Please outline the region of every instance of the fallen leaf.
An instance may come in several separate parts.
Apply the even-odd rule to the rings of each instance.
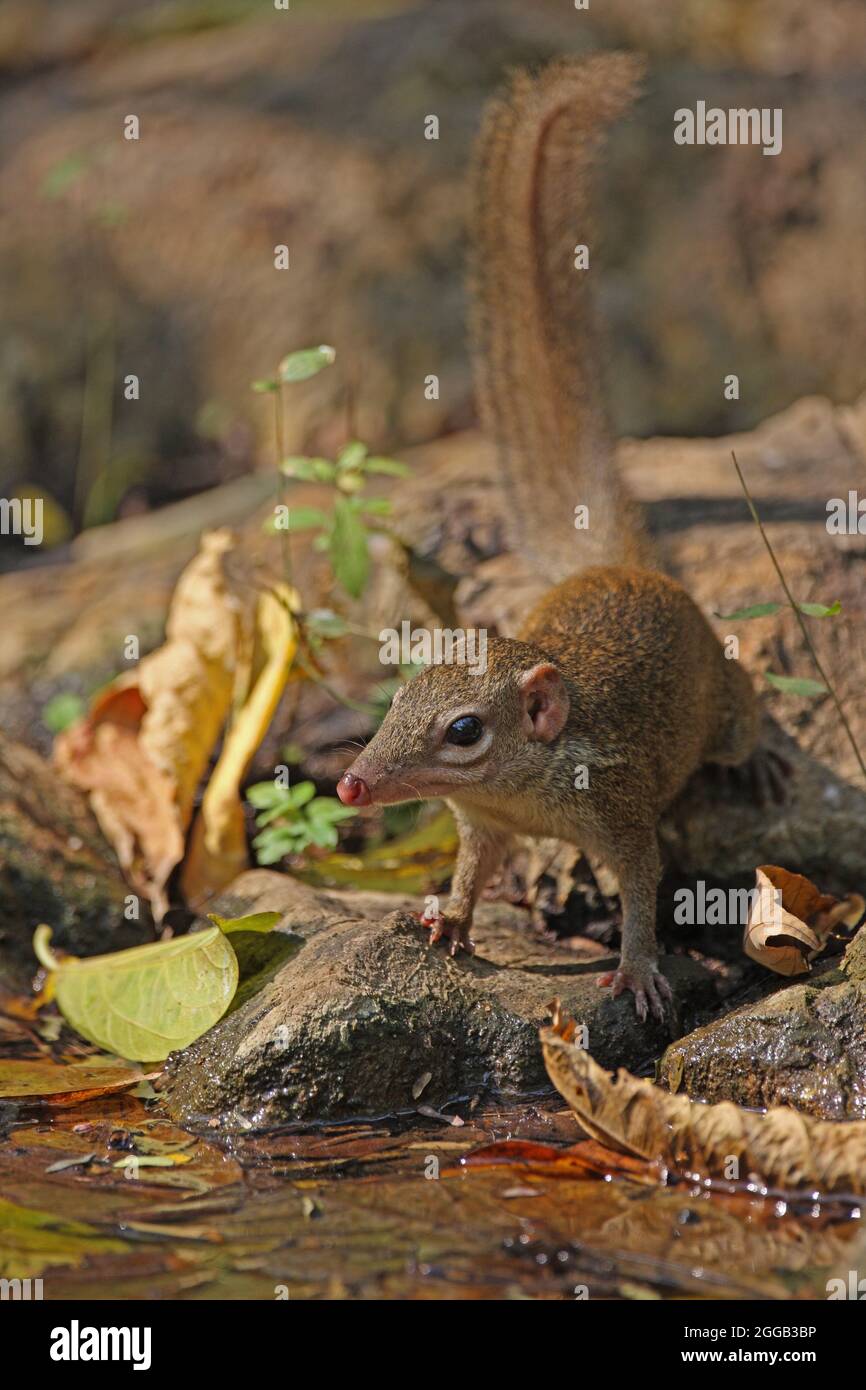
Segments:
[[[98,1158],[96,1152],[92,1152],[84,1155],[72,1157],[56,1162],[45,1169],[45,1174],[51,1174],[76,1168],[86,1168]]]
[[[223,933],[228,934],[235,932],[251,932],[262,933],[271,931],[281,918],[281,913],[274,911],[255,913],[232,919],[223,918],[215,914],[207,914],[208,919],[216,925]]]
[[[539,1031],[549,1078],[572,1109],[583,1129],[599,1142],[647,1160],[653,1160],[683,1176],[729,1180],[731,1159],[737,1159],[741,1179],[787,1193],[866,1194],[866,1121],[837,1122],[817,1120],[784,1106],[761,1112],[746,1110],[731,1102],[704,1104],[670,1093],[621,1069],[613,1075],[596,1063],[588,1052],[562,1037],[553,1026]]]
[[[431,891],[446,879],[452,872],[457,840],[455,825],[450,812],[443,810],[421,826],[398,838],[357,855],[338,853],[328,854],[304,867],[297,876],[307,883],[415,895]]]
[[[829,693],[826,685],[811,678],[783,676],[767,671],[764,677],[777,689],[783,693],[810,697]]]
[[[150,901],[157,922],[167,910],[166,882],[181,858],[195,795],[230,708],[245,617],[243,605],[231,590],[225,571],[226,558],[236,544],[229,529],[204,534],[199,552],[179,577],[166,622],[166,642],[105,688],[92,703],[88,716],[57,736],[54,760],[66,779],[90,792],[91,805],[132,886]]]
[[[0,1197],[0,1228],[4,1232],[0,1247],[0,1276],[7,1278],[32,1278],[41,1276],[46,1269],[58,1266],[79,1266],[92,1255],[123,1253],[127,1247],[119,1240],[102,1235],[97,1229],[83,1222],[65,1220],[51,1213],[23,1207]]]
[[[54,1104],[72,1105],[82,1100],[135,1086],[142,1081],[144,1074],[140,1069],[118,1063],[110,1066],[88,1063],[60,1064],[42,1059],[30,1061],[14,1061],[0,1060],[0,1095],[4,1098],[18,1098]]]
[[[114,1162],[113,1167],[128,1169],[134,1172],[140,1167],[169,1168],[192,1161],[192,1155],[177,1152],[173,1154],[161,1155],[154,1154],[144,1155],[130,1153]]]
[[[432,1073],[428,1071],[421,1074],[416,1080],[412,1087],[412,1097],[417,1100],[420,1096],[432,1078]]]
[[[163,1061],[172,1050],[189,1045],[216,1023],[228,1007],[236,991],[239,973],[237,958],[225,935],[215,926],[204,931],[96,957],[55,959],[49,950],[50,928],[38,928],[33,946],[41,963],[54,972],[57,1006],[68,1022],[84,1037],[120,1056],[147,1061]],[[144,1079],[140,1073],[133,1078],[136,1082]]]
[[[453,1127],[462,1127],[466,1122],[458,1115],[449,1115],[439,1111],[430,1106],[422,1104],[417,1107],[417,1113],[427,1118],[438,1121]]]
[[[198,908],[231,882],[249,864],[241,786],[248,767],[269,726],[290,675],[297,648],[298,632],[291,610],[298,597],[284,585],[275,593],[261,593],[257,604],[252,669],[257,672],[244,702],[228,729],[218,761],[211,776],[193,827],[180,883],[189,906]]]
[[[852,926],[860,919],[866,904],[861,896],[853,893],[841,900],[822,892],[807,878],[774,865],[763,865],[756,869],[756,892],[753,898],[744,932],[743,949],[750,958],[781,975],[792,976],[808,973],[813,960],[823,951],[834,928],[840,924]]]
[[[498,1140],[473,1150],[460,1161],[462,1165],[468,1167],[482,1167],[504,1165],[522,1168],[549,1177],[566,1178],[583,1177],[590,1175],[608,1178],[614,1175],[627,1177],[634,1181],[657,1184],[658,1180],[657,1168],[643,1160],[619,1151],[614,1151],[594,1140],[583,1140],[565,1148],[523,1140]]]

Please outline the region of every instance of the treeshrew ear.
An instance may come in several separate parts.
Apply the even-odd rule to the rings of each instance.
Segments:
[[[549,743],[558,736],[564,726],[568,716],[570,704],[563,680],[557,668],[549,662],[538,664],[521,675],[519,682],[523,711],[523,728],[529,738]]]

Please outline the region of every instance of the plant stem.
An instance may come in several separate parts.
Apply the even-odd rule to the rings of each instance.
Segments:
[[[277,456],[278,495],[288,514],[289,505],[287,480],[280,471],[280,466],[285,455],[284,444],[284,413],[283,384],[277,370],[278,389],[273,393],[275,410],[275,437]],[[281,534],[281,542],[284,576],[289,585],[293,585],[290,535],[288,529],[282,529]]]
[[[732,449],[731,456],[751,514],[757,526],[790,606],[795,614],[805,642],[815,667],[831,696],[854,753],[862,774],[866,780],[866,764],[861,754],[853,732],[836,691],[820,660],[811,639],[803,616],[792,594],[766,533],[747,485],[734,451]]]

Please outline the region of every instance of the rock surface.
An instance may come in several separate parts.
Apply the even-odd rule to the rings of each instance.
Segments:
[[[660,1079],[673,1090],[684,1090],[691,1098],[709,1101],[731,1100],[747,1106],[789,1105],[821,1119],[864,1119],[866,1113],[866,939],[862,930],[848,951],[842,968],[827,966],[821,974],[781,989],[759,1002],[745,1006],[693,1032],[667,1049],[660,1067]]]
[[[452,960],[443,949],[429,950],[425,933],[404,905],[394,911],[395,898],[366,894],[322,893],[271,871],[255,870],[241,876],[214,909],[222,915],[277,909],[284,914],[276,932],[287,933],[295,950],[277,965],[265,965],[234,1010],[203,1038],[170,1059],[167,1069],[167,1101],[172,1115],[186,1123],[217,1116],[223,1124],[248,1125],[378,1114],[415,1108],[420,1103],[434,1106],[488,1089],[527,1092],[549,1087],[537,1037],[551,998],[558,994],[568,1012],[587,1027],[589,1044],[601,1064],[640,1067],[658,1050],[667,1030],[656,1024],[639,1024],[630,998],[613,999],[595,984],[600,968],[612,959],[588,942],[586,957],[533,940],[525,914],[499,905],[482,908],[476,932],[477,955]],[[706,1005],[715,994],[711,974],[686,957],[670,957],[664,967],[674,990],[678,1008]]]
[[[84,794],[62,782],[58,773],[32,750],[0,738],[0,981],[12,987],[24,989],[37,968],[31,945],[34,927],[43,922],[53,927],[54,945],[69,953],[87,955],[139,944],[153,935],[143,907],[141,922],[126,921],[124,914],[125,885],[116,858],[103,839]]]

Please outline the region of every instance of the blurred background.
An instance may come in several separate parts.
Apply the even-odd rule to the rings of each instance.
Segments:
[[[48,499],[46,549],[1,540],[3,568],[44,562],[46,551],[83,529],[161,506],[256,469],[270,442],[269,402],[249,389],[289,350],[322,341],[336,345],[343,372],[325,372],[290,400],[286,449],[325,450],[352,381],[357,432],[373,445],[396,450],[472,423],[463,282],[468,156],[482,105],[509,68],[562,53],[626,45],[646,52],[651,68],[639,114],[615,133],[603,181],[603,309],[609,328],[609,396],[621,434],[713,434],[751,426],[808,393],[851,402],[866,385],[866,261],[862,239],[866,216],[866,7],[858,0],[668,0],[638,7],[630,0],[594,0],[586,13],[564,0],[292,0],[289,12],[262,0],[5,0],[0,11],[0,495],[39,493]],[[713,104],[784,108],[784,154],[770,159],[754,147],[680,148],[672,143],[673,111],[701,99]],[[740,401],[724,402],[720,382],[731,371],[741,378]],[[441,377],[440,399],[426,401],[422,383],[429,372]],[[273,247],[289,246],[291,270],[275,273]],[[140,140],[123,139],[123,119],[133,113],[140,120]],[[428,114],[440,118],[439,141],[422,138]],[[140,380],[140,400],[124,399],[124,377]]]

